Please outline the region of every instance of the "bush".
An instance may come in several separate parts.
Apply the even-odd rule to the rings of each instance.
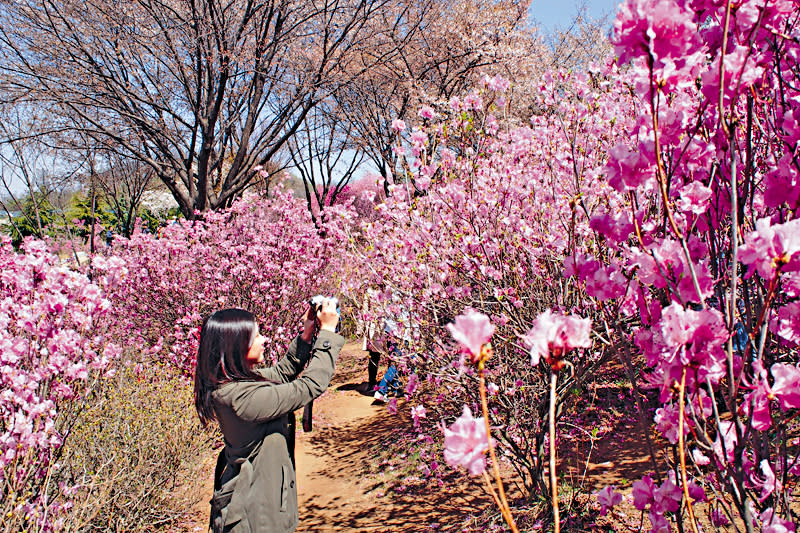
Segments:
[[[0,240],[0,396],[0,479],[3,489],[0,505],[3,526],[6,531],[31,530],[47,530],[58,525],[58,517],[70,504],[71,486],[53,483],[53,476],[68,433],[63,422],[73,420],[76,411],[108,375],[108,368],[120,351],[106,336],[107,314],[110,304],[99,288],[84,275],[60,266],[59,260],[42,241],[26,239],[22,253],[15,252],[6,237]]]
[[[72,427],[57,476],[59,483],[77,487],[73,500],[74,504],[63,517],[65,529],[89,531],[151,531],[158,526],[164,527],[174,523],[194,503],[190,494],[176,490],[180,480],[195,477],[201,450],[208,449],[208,441],[217,438],[214,433],[202,429],[196,416],[190,387],[170,369],[152,364],[144,371],[140,365],[121,368],[114,378],[103,383],[87,401]]]

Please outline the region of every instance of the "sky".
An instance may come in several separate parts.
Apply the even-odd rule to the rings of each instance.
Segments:
[[[530,15],[545,36],[549,34],[556,29],[566,29],[579,9],[585,5],[589,16],[595,19],[606,17],[606,22],[609,30],[614,19],[616,8],[622,0],[532,0]],[[16,193],[22,189],[20,183],[14,183]],[[6,192],[0,189],[0,193]]]
[[[617,6],[622,0],[533,0],[530,10],[530,15],[539,25],[545,35],[557,28],[566,28],[581,6],[586,5],[590,17],[597,19],[607,16],[609,28],[613,21]]]

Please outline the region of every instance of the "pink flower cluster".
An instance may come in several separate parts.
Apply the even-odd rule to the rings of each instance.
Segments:
[[[453,467],[462,466],[466,468],[471,475],[478,475],[484,472],[486,465],[485,453],[489,447],[484,418],[474,418],[469,407],[464,406],[462,415],[448,428],[444,428],[444,457],[447,463]]]
[[[683,494],[680,486],[676,485],[674,472],[670,472],[670,476],[658,487],[649,476],[645,476],[640,480],[633,483],[633,502],[636,509],[644,511],[649,508],[648,516],[650,520],[653,532],[667,532],[671,530],[665,513],[674,513],[680,508],[683,498]],[[703,490],[693,482],[690,482],[690,497],[701,500],[706,499]]]
[[[0,241],[0,371],[0,479],[5,488],[4,494],[26,494],[26,514],[32,517],[31,527],[46,528],[49,522],[37,523],[46,513],[42,507],[47,501],[44,483],[64,438],[57,423],[65,404],[82,401],[92,377],[103,376],[111,361],[119,356],[121,350],[106,336],[107,318],[111,305],[99,288],[84,275],[64,266],[42,241],[25,240],[21,253],[14,251],[8,238],[3,236]]]
[[[163,360],[191,375],[195,364],[199,327],[204,316],[218,308],[239,307],[252,311],[261,323],[261,331],[267,338],[267,353],[276,357],[299,331],[303,302],[315,294],[339,294],[335,281],[343,260],[339,227],[353,216],[351,210],[335,206],[326,208],[326,222],[319,230],[312,221],[304,202],[285,193],[266,199],[248,195],[225,211],[204,214],[204,220],[179,222],[165,228],[160,238],[138,232],[129,240],[117,239],[114,252],[123,260],[127,274],[119,276],[119,267],[109,262],[95,264],[99,273],[109,278],[109,296],[120,304],[112,311],[117,335],[128,337],[131,344],[140,347],[145,357]]]
[[[495,330],[495,326],[491,324],[489,317],[472,309],[468,309],[465,313],[456,317],[454,323],[446,325],[453,337],[459,344],[463,352],[469,355],[471,364],[475,364],[479,361],[484,345],[490,341]]]
[[[587,348],[591,346],[591,320],[571,315],[555,315],[548,309],[536,318],[532,327],[524,337],[525,340],[530,347],[531,364],[535,366],[542,359],[549,364],[554,364],[574,348]]]

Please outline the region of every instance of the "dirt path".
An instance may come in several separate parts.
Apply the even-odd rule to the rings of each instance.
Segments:
[[[404,401],[398,401],[398,414],[389,414],[385,405],[375,404],[372,397],[361,393],[366,375],[366,358],[357,343],[348,343],[342,351],[336,373],[327,392],[314,403],[314,430],[308,434],[298,430],[296,449],[297,480],[300,522],[297,532],[348,531],[459,531],[472,514],[490,504],[490,498],[478,485],[456,479],[443,490],[439,487],[430,487],[422,493],[385,494],[386,474],[380,472],[377,455],[401,424],[407,424]],[[202,466],[199,476],[205,482],[195,488],[199,502],[189,514],[184,531],[205,531],[209,509],[207,504],[211,491],[215,452],[210,451]]]

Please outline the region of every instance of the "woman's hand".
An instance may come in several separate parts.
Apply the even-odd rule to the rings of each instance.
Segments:
[[[336,302],[332,299],[326,298],[323,302],[319,311],[316,315],[320,325],[320,329],[327,330],[335,333],[339,319],[339,315],[336,308]]]
[[[313,306],[309,305],[304,317],[304,328],[301,337],[303,341],[310,344],[316,331],[317,323],[317,315]]]

